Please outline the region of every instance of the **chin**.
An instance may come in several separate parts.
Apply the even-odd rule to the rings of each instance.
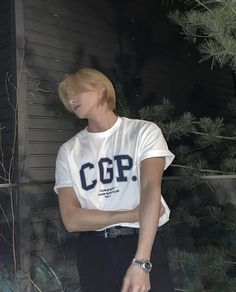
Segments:
[[[80,119],[87,119],[88,118],[86,114],[77,112],[75,112],[75,115]]]
[[[86,117],[84,115],[77,113],[75,113],[78,118],[81,119],[85,119]]]

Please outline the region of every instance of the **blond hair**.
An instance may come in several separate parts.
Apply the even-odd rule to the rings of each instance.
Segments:
[[[88,84],[95,88],[98,85],[103,85],[105,89],[103,92],[102,101],[101,99],[102,104],[107,103],[109,109],[114,110],[116,103],[116,96],[114,87],[111,81],[101,72],[97,70],[90,68],[83,68],[73,73],[66,74],[64,79],[59,85],[58,89],[58,93],[60,98],[67,110],[72,111],[69,101],[68,95],[70,91],[77,93],[82,92],[86,90],[86,84]]]

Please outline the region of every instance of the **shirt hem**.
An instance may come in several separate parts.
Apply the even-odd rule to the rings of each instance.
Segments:
[[[167,169],[170,164],[171,164],[175,157],[170,151],[166,150],[152,150],[154,151],[150,151],[146,153],[146,154],[141,157],[141,161],[143,161],[145,159],[153,157],[163,157],[167,158],[165,160],[165,165],[164,169]]]
[[[58,194],[58,190],[59,188],[68,187],[73,187],[73,185],[71,184],[65,184],[61,185],[58,185],[54,187],[54,191],[57,195]]]

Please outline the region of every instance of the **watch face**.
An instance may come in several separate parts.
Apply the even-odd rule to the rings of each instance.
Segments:
[[[151,262],[146,262],[144,265],[145,271],[146,269],[149,273],[151,271],[152,267],[152,266]]]

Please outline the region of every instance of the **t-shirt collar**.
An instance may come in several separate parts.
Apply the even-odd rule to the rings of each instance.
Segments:
[[[110,128],[105,131],[101,132],[89,132],[86,127],[84,130],[85,134],[85,135],[89,136],[87,137],[98,138],[104,138],[110,136],[120,125],[122,118],[118,116],[116,121],[115,122]]]

